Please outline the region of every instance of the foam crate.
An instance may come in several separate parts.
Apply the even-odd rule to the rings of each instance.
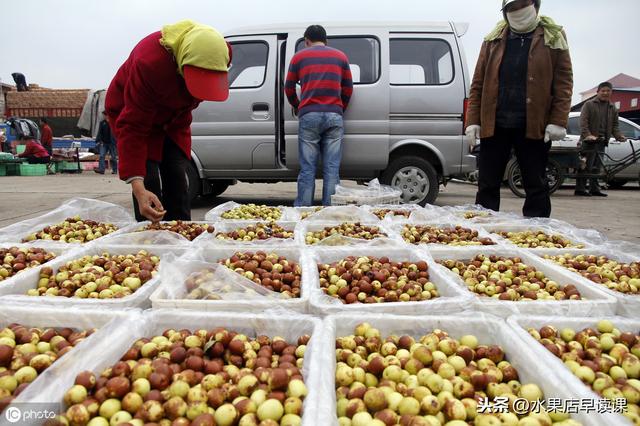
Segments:
[[[47,173],[47,164],[19,164],[19,176],[45,176]]]

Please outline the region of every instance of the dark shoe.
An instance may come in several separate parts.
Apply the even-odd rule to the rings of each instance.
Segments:
[[[583,196],[590,197],[591,195],[590,193],[586,191],[576,190],[574,193],[575,196]]]
[[[112,171],[112,174],[117,174],[117,171]]]
[[[599,192],[594,192],[590,194],[593,196],[606,197],[609,195],[604,193],[597,191]]]
[[[99,174],[103,174],[106,172],[102,171],[104,170],[94,169],[94,172]]]

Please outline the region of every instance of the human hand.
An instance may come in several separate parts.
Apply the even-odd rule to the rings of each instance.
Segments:
[[[546,126],[545,131],[544,142],[555,141],[563,140],[566,136],[566,129],[562,127],[552,124]]]
[[[158,198],[154,193],[149,191],[145,188],[142,180],[137,180],[132,182],[132,186],[133,194],[137,201],[140,214],[155,223],[161,220],[166,213],[166,211]]]
[[[470,152],[477,143],[480,138],[480,134],[481,128],[479,125],[470,125],[466,128],[465,133],[465,138],[466,140],[469,145]]]
[[[594,135],[590,135],[588,136],[583,140],[588,141],[593,141],[597,140],[597,137],[593,136]]]
[[[620,142],[624,142],[628,139],[624,136],[621,136],[615,139]]]

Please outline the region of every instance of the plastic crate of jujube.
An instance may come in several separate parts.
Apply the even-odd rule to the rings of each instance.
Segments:
[[[602,248],[593,247],[587,250],[566,250],[559,254],[537,254],[551,267],[573,279],[580,280],[586,284],[594,286],[617,299],[618,303],[618,314],[631,318],[640,318],[640,257]]]
[[[570,318],[554,316],[516,316],[509,317],[507,323],[528,348],[539,363],[562,379],[563,386],[576,394],[581,406],[580,410],[595,418],[600,417],[598,425],[631,425],[640,423],[640,359],[640,337],[638,333],[640,329],[640,321],[627,319],[620,317],[582,317]]]
[[[123,329],[96,345],[81,357],[71,357],[48,374],[56,380],[39,389],[50,401],[60,403],[61,413],[72,424],[86,424],[93,418],[102,417],[110,424],[130,423],[134,425],[171,423],[183,418],[191,424],[204,425],[277,424],[317,425],[318,373],[317,355],[322,323],[314,317],[293,314],[288,317],[231,313],[208,313],[174,310],[151,310],[131,319]],[[89,397],[104,401],[95,412],[83,404]]]
[[[148,221],[141,222],[130,225],[123,230],[123,232],[114,237],[109,240],[109,245],[136,245],[148,247],[161,245],[170,246],[183,246],[187,248],[207,240],[212,235],[215,230],[215,224],[211,222],[197,221],[187,221],[176,220],[172,221],[163,221],[155,223]]]
[[[47,397],[37,391],[50,384],[45,375],[51,368],[78,354],[82,354],[103,340],[109,338],[111,332],[121,324],[125,323],[129,315],[140,310],[117,310],[43,307],[39,305],[24,304],[3,305],[0,311],[0,370],[4,370],[0,376],[0,414],[11,402],[20,403],[37,397],[41,403]]]
[[[401,242],[434,251],[443,250],[454,248],[459,251],[467,250],[472,250],[480,246],[491,246],[502,245],[499,241],[478,226],[473,224],[465,224],[463,220],[457,221],[447,220],[452,218],[442,220],[422,221],[411,221],[404,223],[395,223],[390,226],[393,233],[393,238]]]
[[[2,288],[10,285],[18,278],[38,267],[44,265],[58,257],[77,249],[78,248],[65,248],[59,245],[51,245],[46,243],[42,243],[37,245],[0,243],[0,295],[3,294]]]
[[[497,248],[479,248],[475,251],[439,251],[433,254],[439,268],[443,269],[446,275],[467,292],[475,296],[473,305],[475,309],[504,317],[515,314],[585,316],[594,315],[612,315],[615,311],[617,302],[615,298],[598,289],[597,286],[586,284],[580,280],[571,278],[524,250]]]
[[[372,247],[361,247],[355,246],[319,250],[314,252],[308,251],[304,256],[303,270],[310,279],[310,301],[312,312],[319,314],[358,312],[376,313],[419,314],[458,312],[471,307],[472,298],[465,291],[449,280],[441,270],[434,268],[434,261],[428,254],[406,246]]]
[[[319,425],[369,424],[480,425],[601,425],[597,420],[583,414],[568,414],[553,410],[544,402],[552,398],[571,400],[577,396],[563,385],[564,374],[555,375],[539,364],[524,344],[502,320],[487,314],[476,313],[456,316],[334,315],[325,318],[321,358],[322,368],[319,384]]]
[[[205,244],[224,246],[248,246],[257,245],[288,246],[297,245],[295,238],[295,229],[298,222],[290,221],[252,221],[220,221],[215,223],[215,231],[202,239],[201,242]]]
[[[151,297],[152,307],[157,308],[173,308],[192,309],[202,311],[224,311],[257,312],[278,308],[304,313],[308,309],[309,293],[309,278],[302,268],[302,257],[301,250],[295,247],[283,247],[254,245],[250,246],[222,247],[212,246],[202,247],[168,263],[160,273],[161,284]]]
[[[326,247],[343,246],[368,245],[368,246],[387,245],[392,241],[392,231],[381,221],[372,221],[362,222],[356,219],[352,220],[319,222],[311,221],[305,221],[298,223],[296,230],[296,240],[299,245],[312,248],[322,249]]]
[[[481,224],[482,228],[492,236],[496,241],[500,241],[505,244],[538,253],[558,253],[568,249],[586,250],[594,247],[585,236],[579,235],[579,231],[576,227],[572,230],[558,230],[546,225],[540,225],[536,223],[535,218],[530,220],[512,223]]]
[[[16,278],[13,283],[4,287],[0,286],[1,302],[8,303],[31,303],[58,306],[101,307],[123,308],[138,307],[145,308],[150,306],[149,297],[160,283],[157,275],[163,260],[167,260],[183,253],[180,248],[156,247],[149,249],[141,249],[137,246],[114,246],[94,244],[85,248],[70,252],[51,261],[40,267],[27,271]]]

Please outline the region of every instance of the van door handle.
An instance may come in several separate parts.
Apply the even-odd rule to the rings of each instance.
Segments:
[[[252,119],[257,120],[268,120],[271,118],[270,111],[270,107],[268,103],[253,103],[252,106]]]

